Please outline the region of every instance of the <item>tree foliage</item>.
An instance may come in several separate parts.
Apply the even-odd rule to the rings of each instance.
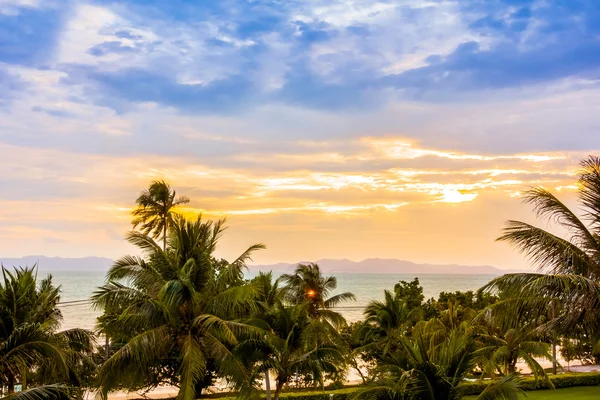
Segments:
[[[37,274],[37,266],[29,268],[15,268],[11,271],[2,265],[2,279],[0,283],[0,385],[7,387],[10,398],[39,398],[42,394],[46,398],[60,398],[82,392],[78,388],[85,384],[86,378],[83,373],[90,366],[93,343],[91,332],[80,329],[59,331],[62,315],[57,306],[60,300],[60,288],[53,285],[51,275],[38,281]],[[15,393],[16,383],[22,384],[23,392]]]
[[[134,231],[128,235],[128,241],[143,251],[144,257],[125,256],[115,262],[107,275],[107,283],[96,291],[93,298],[96,306],[111,310],[120,309],[121,313],[105,323],[114,331],[131,332],[130,339],[101,366],[99,373],[99,381],[102,395],[119,388],[133,389],[154,387],[162,383],[177,385],[179,389],[178,399],[193,399],[211,384],[216,372],[238,383],[247,378],[245,368],[234,360],[231,351],[237,343],[237,336],[242,332],[249,332],[249,326],[237,322],[239,310],[246,310],[252,303],[256,291],[253,285],[243,285],[242,271],[254,251],[264,248],[262,244],[252,245],[232,262],[216,259],[213,254],[225,229],[223,221],[203,221],[200,216],[194,219],[175,216],[169,231],[166,249],[161,248],[149,235]]]

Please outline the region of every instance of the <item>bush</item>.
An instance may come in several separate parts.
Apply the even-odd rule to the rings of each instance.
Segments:
[[[488,380],[489,381],[475,381],[466,383],[462,385],[462,391],[463,395],[467,396],[468,395],[478,395],[484,391],[487,386],[492,382]]]
[[[600,372],[590,372],[588,373],[571,373],[556,375],[549,375],[549,378],[555,388],[564,388],[578,386],[595,386],[600,385]],[[521,383],[521,387],[524,391],[543,389],[547,389],[550,387],[545,380],[541,379],[536,380],[534,377],[525,377]],[[490,381],[477,381],[473,382],[469,382],[463,386],[463,395],[478,395],[486,388]]]
[[[362,388],[358,387],[352,387],[336,390],[331,390],[323,392],[305,392],[307,393],[300,392],[282,393],[280,397],[292,400],[330,400],[330,395],[333,394],[333,400],[349,400]]]
[[[350,400],[361,390],[360,386],[356,387],[349,387],[337,390],[297,392],[283,392],[280,397],[291,400],[330,400],[330,394],[334,395],[333,400]],[[549,379],[553,384],[555,388],[565,388],[577,386],[595,386],[600,385],[600,372],[591,372],[587,373],[569,373],[557,375],[549,375]],[[487,380],[485,381],[475,381],[463,384],[463,395],[480,395],[491,382]],[[549,388],[545,380],[541,379],[536,380],[534,377],[525,377],[521,383],[521,388],[526,391]],[[209,397],[221,397],[219,396],[206,396]],[[260,397],[264,398],[264,394]]]

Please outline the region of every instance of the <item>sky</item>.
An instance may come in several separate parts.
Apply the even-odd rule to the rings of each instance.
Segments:
[[[546,186],[575,208],[576,175],[580,158],[600,152],[600,3],[596,0],[318,0],[120,1],[0,0],[0,256],[15,257],[36,254],[67,257],[96,256],[115,257],[135,251],[124,241],[136,197],[152,180],[163,179],[192,200],[185,213],[200,212],[208,219],[228,217],[229,229],[218,252],[224,257],[234,257],[250,244],[264,242],[268,249],[256,254],[255,263],[291,262],[329,258],[396,258],[420,262],[523,268],[526,260],[505,244],[495,242],[506,219],[536,220],[519,198],[529,186]]]

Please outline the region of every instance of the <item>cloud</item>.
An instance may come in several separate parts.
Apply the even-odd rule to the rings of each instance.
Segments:
[[[322,110],[377,110],[396,101],[415,100],[429,102],[456,100],[457,95],[532,85],[544,85],[570,78],[596,81],[599,58],[597,34],[599,10],[592,3],[536,2],[399,1],[401,2],[357,1],[262,3],[221,2],[215,5],[179,4],[184,13],[171,4],[149,5],[134,2],[119,4],[76,4],[67,9],[13,3],[20,15],[4,15],[4,28],[11,30],[10,41],[4,44],[3,62],[54,69],[67,74],[61,85],[83,91],[86,100],[121,113],[132,112],[135,104],[152,102],[190,113],[235,113],[271,104],[284,104]]]
[[[515,197],[529,185],[544,184],[572,200],[574,176],[579,159],[600,148],[600,89],[598,85],[599,8],[594,2],[505,0],[493,1],[356,0],[263,2],[82,2],[64,3],[0,0],[0,82],[0,182],[5,190],[0,193],[0,234],[9,251],[29,252],[21,241],[55,252],[76,250],[84,255],[126,251],[120,235],[128,229],[132,201],[151,179],[164,178],[195,200],[188,212],[204,211],[210,217],[232,216],[240,230],[231,240],[239,246],[256,231],[274,242],[273,261],[284,259],[286,245],[305,236],[306,247],[334,256],[381,235],[387,239],[370,244],[369,255],[393,255],[395,242],[417,259],[416,250],[432,253],[417,241],[439,240],[451,234],[450,226],[472,219],[480,235],[459,227],[464,247],[453,246],[457,263],[473,240],[484,250],[483,238],[491,243],[504,217],[527,217]],[[362,232],[348,245],[348,232]],[[58,241],[51,247],[45,238]]]

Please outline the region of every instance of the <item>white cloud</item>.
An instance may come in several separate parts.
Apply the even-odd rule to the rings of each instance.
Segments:
[[[26,8],[37,8],[41,6],[43,0],[0,0],[0,15],[2,14],[12,16],[20,14],[21,9]]]
[[[56,56],[56,62],[60,64],[77,64],[100,65],[108,69],[118,69],[126,67],[147,65],[146,51],[121,53],[113,51],[99,52],[92,54],[92,50],[98,46],[109,44],[132,48],[138,50],[142,47],[149,44],[158,39],[156,35],[151,31],[132,26],[126,18],[105,7],[86,4],[79,4],[75,9],[69,20],[60,35]],[[132,37],[123,37],[118,34],[122,31],[126,32]]]
[[[359,68],[381,75],[393,74],[427,65],[426,59],[432,55],[444,56],[454,51],[459,44],[471,41],[479,42],[482,48],[486,48],[492,39],[483,37],[470,31],[468,17],[461,12],[458,2],[431,2],[414,0],[400,2],[384,3],[365,1],[341,2],[331,2],[324,6],[306,7],[298,14],[292,14],[291,19],[315,24],[324,23],[328,24],[327,30],[333,34],[331,38],[313,45],[310,55],[312,62],[312,72],[325,77],[331,82],[339,82],[343,80],[346,69]],[[350,27],[357,27],[367,31],[359,34],[353,33]]]

